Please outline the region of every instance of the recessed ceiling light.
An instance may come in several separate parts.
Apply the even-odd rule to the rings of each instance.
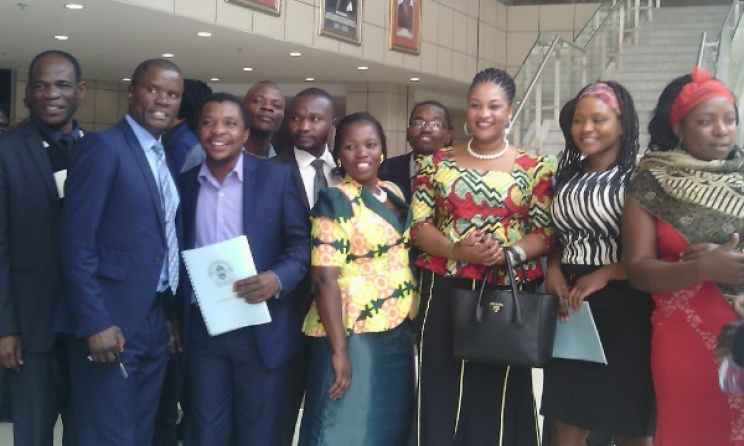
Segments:
[[[366,66],[359,66],[357,69],[360,71],[367,71],[369,68]]]
[[[64,6],[68,9],[75,10],[79,10],[84,8],[84,6],[79,4],[71,3],[67,4]]]
[[[174,56],[174,54],[172,53],[165,53],[161,54],[162,57],[167,58],[173,58]]]
[[[316,79],[312,77],[309,77],[305,78],[305,81],[308,82],[314,82],[315,80]]]
[[[291,52],[288,54],[292,57],[299,57],[303,54],[300,52]]]
[[[214,77],[210,79],[210,81],[214,82],[218,82],[221,80],[218,78]]]
[[[197,32],[196,35],[200,37],[211,37],[212,35],[212,33],[204,31],[200,31],[202,32]]]
[[[63,41],[69,39],[69,37],[64,35],[55,35],[54,38],[55,39]]]
[[[242,68],[243,71],[248,72],[252,72],[253,70],[253,68],[251,67],[246,67]]]
[[[130,82],[132,80],[129,78],[123,78],[122,81],[126,82]]]
[[[412,82],[419,82],[420,80],[420,78],[418,77],[411,77],[410,80]]]

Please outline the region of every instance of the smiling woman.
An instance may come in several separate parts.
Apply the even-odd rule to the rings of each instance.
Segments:
[[[316,292],[314,302],[305,320],[304,331],[310,338],[310,362],[306,400],[299,440],[299,446],[331,446],[353,444],[373,446],[404,445],[408,436],[413,408],[413,358],[410,319],[414,316],[417,306],[413,275],[410,268],[406,219],[408,208],[396,186],[377,179],[377,170],[386,152],[385,135],[379,122],[366,112],[345,116],[338,125],[333,152],[340,162],[345,181],[335,186],[322,189],[311,213],[313,246],[311,264],[311,273]]]

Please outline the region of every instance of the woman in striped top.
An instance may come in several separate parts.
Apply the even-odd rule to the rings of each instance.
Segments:
[[[655,408],[649,361],[651,298],[631,288],[621,261],[620,242],[620,223],[626,191],[638,151],[638,120],[631,96],[623,86],[613,82],[598,82],[582,89],[569,112],[570,120],[562,126],[566,139],[566,148],[559,164],[551,209],[557,236],[556,247],[549,257],[546,283],[548,291],[561,297],[563,319],[568,318],[568,308],[579,312],[583,301],[589,302],[606,355],[608,364],[556,359],[545,368],[542,413],[550,423],[552,445],[583,445],[589,431],[614,435],[616,445],[650,445],[655,423]]]

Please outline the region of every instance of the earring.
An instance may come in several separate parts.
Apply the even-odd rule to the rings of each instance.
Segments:
[[[380,157],[380,162],[382,163],[385,159],[385,158],[384,154],[381,154]]]
[[[341,162],[340,158],[337,158],[336,163],[337,166],[341,166]]]
[[[467,123],[464,123],[463,126],[463,131],[466,136],[472,136],[472,134],[468,126],[467,127]]]
[[[686,150],[683,146],[683,138],[680,138],[678,143],[677,145],[677,149],[681,151],[686,151]]]
[[[504,130],[504,134],[506,135],[510,134],[512,127],[512,118],[510,115],[508,118],[507,125]]]

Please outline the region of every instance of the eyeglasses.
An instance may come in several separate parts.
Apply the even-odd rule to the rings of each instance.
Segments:
[[[421,129],[428,125],[431,130],[436,131],[444,128],[444,124],[442,122],[434,120],[412,120],[409,126],[414,128]]]

